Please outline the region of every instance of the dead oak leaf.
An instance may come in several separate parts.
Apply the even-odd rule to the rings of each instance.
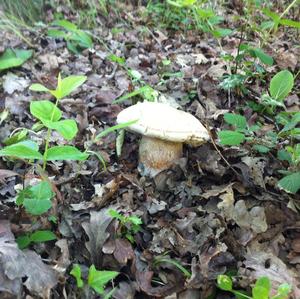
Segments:
[[[90,213],[90,221],[82,223],[82,226],[90,240],[85,243],[88,250],[90,254],[92,263],[99,265],[101,260],[102,252],[102,248],[105,242],[109,236],[109,234],[106,230],[109,224],[111,223],[112,219],[109,215],[107,209],[103,209],[98,212],[92,211]]]
[[[134,251],[133,251],[131,243],[127,240],[125,239],[116,239],[115,242],[115,249],[113,254],[116,259],[120,264],[125,265],[127,264],[128,260],[130,260],[134,258]]]
[[[38,294],[44,298],[49,298],[51,288],[57,284],[57,273],[47,265],[42,262],[41,257],[34,252],[30,250],[21,251],[18,247],[12,234],[10,228],[10,223],[3,219],[0,223],[0,278],[4,284],[1,285],[2,289],[10,290],[12,285],[16,288],[12,290],[12,294],[18,293],[22,286],[22,279],[27,279],[23,283],[29,291],[34,294]]]
[[[289,283],[292,287],[294,298],[300,298],[299,278],[299,274],[290,269],[287,268],[286,264],[271,251],[268,244],[261,244],[257,242],[253,242],[248,248],[247,254],[245,255],[245,259],[244,264],[247,268],[253,270],[251,273],[252,278],[256,280],[260,277],[265,276],[269,277],[272,282],[272,286],[273,294],[277,290],[278,286],[283,283]],[[239,271],[243,272],[242,267]]]

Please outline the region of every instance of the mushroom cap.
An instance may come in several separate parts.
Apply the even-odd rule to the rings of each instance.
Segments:
[[[164,103],[150,102],[146,101],[144,102],[135,104],[127,108],[120,112],[117,118],[117,123],[119,124],[128,122],[134,120],[138,120],[137,122],[127,127],[126,129],[146,136],[174,142],[180,142],[195,145],[199,145],[206,142],[210,138],[207,129],[203,126],[199,120],[189,113],[176,109]]]

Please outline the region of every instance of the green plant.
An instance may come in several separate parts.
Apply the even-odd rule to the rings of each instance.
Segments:
[[[39,120],[34,126],[40,129],[47,129],[46,137],[43,141],[44,145],[44,152],[40,153],[38,143],[29,139],[25,139],[28,131],[23,132],[22,138],[17,137],[5,141],[9,144],[0,150],[0,156],[4,157],[22,159],[33,165],[43,178],[41,182],[34,186],[30,186],[21,191],[18,195],[16,201],[17,205],[23,205],[28,212],[34,215],[39,215],[47,211],[51,208],[51,199],[53,196],[52,187],[44,172],[49,161],[66,160],[74,160],[83,161],[89,156],[86,152],[82,152],[74,146],[68,145],[62,145],[50,146],[50,142],[52,131],[56,131],[64,138],[68,141],[72,140],[76,135],[78,131],[76,121],[69,119],[61,120],[62,112],[58,107],[59,101],[64,97],[68,95],[85,82],[86,76],[70,76],[63,79],[58,75],[57,89],[51,90],[40,84],[34,84],[29,88],[34,91],[47,92],[54,96],[56,100],[54,104],[48,100],[35,101],[30,103],[30,113]],[[43,166],[41,168],[38,161],[41,161]]]
[[[108,212],[111,217],[118,220],[120,224],[120,235],[125,237],[132,243],[134,243],[134,235],[141,230],[141,227],[142,221],[139,217],[135,216],[125,216],[121,214],[118,211],[111,209]]]
[[[262,105],[267,107],[269,113],[273,113],[275,107],[281,107],[285,108],[284,101],[284,100],[290,92],[292,89],[294,85],[294,78],[292,73],[287,70],[284,70],[279,72],[270,80],[269,94],[263,94],[261,98],[261,103]]]
[[[39,230],[32,233],[21,236],[19,236],[16,240],[17,243],[20,249],[22,249],[26,248],[32,243],[41,243],[53,240],[56,240],[56,236],[53,232],[46,230]]]
[[[253,47],[247,44],[241,44],[239,46],[237,55],[234,57],[231,55],[227,54],[222,58],[232,64],[231,69],[231,73],[223,76],[222,80],[219,85],[223,90],[230,91],[234,90],[238,92],[238,94],[240,90],[243,94],[247,94],[248,91],[245,84],[250,78],[261,77],[265,71],[263,65],[273,65],[273,58],[267,54],[261,49],[257,47]]]
[[[88,293],[88,289],[89,287],[93,289],[97,294],[103,295],[105,292],[105,288],[106,284],[115,278],[119,275],[119,273],[114,271],[98,271],[95,267],[94,265],[91,265],[89,269],[88,274],[87,281],[82,280],[82,273],[80,265],[76,264],[74,264],[70,274],[75,277],[77,286],[80,289],[84,288],[86,293]],[[110,292],[105,295],[106,299],[110,298],[114,290],[114,287]]]
[[[261,128],[257,125],[249,126],[245,117],[241,115],[237,114],[229,113],[224,113],[224,119],[226,123],[234,127],[234,130],[222,130],[218,132],[218,135],[221,145],[237,146],[246,141],[250,142],[251,141],[256,145],[262,146],[262,140],[256,139],[255,136],[255,131]],[[266,152],[270,150],[273,146],[276,141],[274,139],[272,143],[268,143],[267,140],[264,140],[264,145],[269,144],[268,150],[261,147],[257,147],[258,150],[261,149],[261,151]]]
[[[67,48],[72,52],[76,54],[78,54],[84,49],[91,48],[93,47],[93,43],[92,39],[90,35],[84,31],[80,29],[74,24],[66,20],[57,20],[52,23],[52,26],[60,28],[60,29],[53,28],[48,30],[48,35],[51,37],[58,38],[62,38],[66,40],[67,44]]]
[[[19,207],[22,205],[29,214],[34,215],[40,215],[48,211],[52,206],[51,198],[52,199],[54,195],[50,183],[46,181],[42,181],[36,185],[27,187],[19,192],[16,199],[16,203]]]
[[[296,193],[300,188],[300,173],[299,169],[300,163],[300,147],[298,143],[294,144],[294,140],[300,140],[300,129],[297,127],[300,122],[300,113],[296,112],[279,112],[276,117],[276,123],[283,128],[278,132],[269,131],[262,137],[257,137],[255,133],[261,127],[257,125],[249,127],[245,117],[238,114],[228,113],[224,114],[224,119],[226,123],[234,127],[234,130],[222,130],[218,132],[218,135],[221,145],[232,146],[237,146],[246,141],[252,148],[261,153],[267,153],[271,150],[277,147],[280,140],[284,140],[284,144],[289,143],[284,149],[279,149],[277,153],[278,159],[289,163],[288,170],[281,170],[279,171],[284,177],[278,181],[278,186],[287,192]],[[270,80],[269,93],[266,93],[261,96],[260,107],[258,110],[261,113],[265,112],[269,114],[273,115],[277,107],[285,108],[284,101],[294,86],[294,77],[289,71],[285,70],[279,72]]]
[[[137,71],[126,66],[126,62],[124,58],[112,54],[108,56],[108,60],[112,62],[116,63],[125,69],[132,82],[133,85],[138,85],[138,87],[133,91],[124,95],[113,101],[113,104],[120,103],[128,99],[134,98],[134,97],[138,96],[142,97],[143,100],[152,101],[156,101],[158,97],[159,93],[153,88],[145,82],[142,79],[142,75]]]
[[[252,296],[248,295],[246,292],[238,290],[233,290],[233,282],[230,276],[224,275],[219,275],[217,279],[217,286],[222,290],[230,292],[235,295],[237,299],[287,299],[292,289],[290,285],[286,283],[282,284],[279,286],[275,295],[271,295],[271,283],[269,277],[260,277],[252,288]]]
[[[6,49],[4,53],[0,56],[0,71],[11,68],[20,66],[21,65],[25,62],[32,56],[33,52],[32,50],[12,49]]]

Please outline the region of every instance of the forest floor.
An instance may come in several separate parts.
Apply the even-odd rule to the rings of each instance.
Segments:
[[[267,152],[255,150],[249,140],[238,146],[220,145],[218,131],[231,128],[224,120],[224,114],[231,112],[239,113],[245,117],[249,125],[260,124],[255,141],[281,126],[275,120],[275,114],[254,110],[253,102],[258,105],[262,94],[267,93],[271,78],[281,70],[299,71],[299,29],[282,26],[275,32],[269,31],[263,42],[260,33],[254,24],[257,19],[251,13],[244,15],[242,1],[232,1],[235,5],[223,5],[213,12],[225,18],[220,26],[232,29],[231,35],[218,38],[185,25],[181,19],[173,29],[160,26],[161,19],[170,17],[167,13],[159,17],[148,7],[119,4],[105,16],[95,16],[96,27],[88,30],[93,40],[93,46],[76,55],[69,50],[65,39],[48,37],[46,24],[21,29],[25,41],[10,30],[1,31],[0,53],[9,48],[32,49],[34,55],[20,67],[2,71],[0,75],[0,92],[1,116],[0,139],[2,148],[5,139],[22,128],[31,129],[36,120],[29,112],[29,104],[35,100],[54,98],[28,89],[31,84],[40,83],[52,89],[56,86],[57,76],[82,75],[88,76],[86,82],[60,103],[64,118],[75,119],[79,129],[75,139],[71,143],[81,150],[85,149],[92,137],[115,124],[118,113],[138,100],[143,100],[143,93],[119,103],[112,103],[122,96],[147,85],[155,89],[157,100],[193,114],[210,130],[211,141],[199,147],[184,146],[184,156],[169,169],[152,178],[141,176],[138,170],[138,149],[140,136],[130,132],[126,132],[120,156],[116,154],[116,131],[112,132],[91,145],[90,149],[100,154],[106,162],[106,169],[94,154],[85,161],[55,161],[48,164],[46,171],[55,193],[50,211],[38,216],[33,216],[15,202],[18,190],[35,184],[39,178],[35,164],[29,164],[21,160],[4,157],[0,160],[0,288],[1,298],[100,298],[88,285],[80,289],[70,272],[75,264],[79,264],[85,281],[91,264],[98,270],[118,271],[119,275],[104,288],[106,293],[115,288],[111,296],[115,299],[151,298],[186,299],[215,298],[234,298],[233,294],[217,289],[216,280],[219,274],[229,274],[233,276],[235,288],[251,294],[251,287],[259,277],[268,276],[272,283],[272,292],[282,283],[287,283],[293,288],[289,298],[300,299],[300,193],[289,193],[279,188],[277,182],[283,177],[278,170],[289,169],[288,163],[277,158],[277,152],[287,144],[280,136]],[[246,54],[238,64],[232,57],[237,57],[239,46],[244,43],[252,47],[262,46],[264,53],[275,61],[271,64],[261,64],[259,59]],[[21,251],[14,239],[38,231],[53,231],[56,240],[33,242]],[[63,18],[79,25],[78,12],[63,6],[47,9],[44,24],[53,23],[59,11]],[[285,99],[285,112],[299,112],[299,75],[291,92]],[[221,89],[220,82],[233,70],[245,76],[241,84]],[[27,137],[42,145],[46,132],[42,130],[37,132],[27,131]],[[50,144],[67,144],[58,134],[52,134]],[[111,208],[123,216],[122,220],[110,215]],[[297,8],[288,17],[297,16]],[[296,135],[292,144],[298,144]]]

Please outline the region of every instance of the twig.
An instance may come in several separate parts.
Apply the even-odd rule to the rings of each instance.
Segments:
[[[206,123],[206,128],[208,131],[213,145],[215,149],[219,155],[227,165],[235,174],[235,175],[239,177],[240,176],[238,172],[234,169],[228,161],[223,155],[218,148],[214,140],[214,138],[207,124]]]

